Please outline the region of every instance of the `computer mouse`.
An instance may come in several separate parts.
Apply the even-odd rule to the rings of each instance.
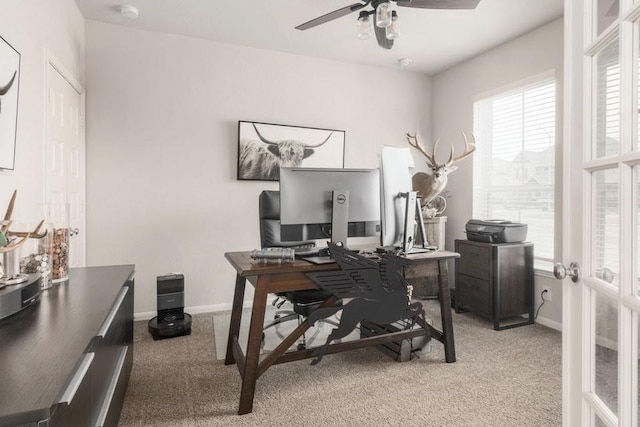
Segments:
[[[323,257],[331,256],[330,255],[329,248],[323,248],[318,251],[318,256]]]

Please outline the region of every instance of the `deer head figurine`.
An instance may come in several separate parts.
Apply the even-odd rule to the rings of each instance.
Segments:
[[[431,174],[420,172],[413,175],[412,180],[413,189],[418,192],[418,197],[420,197],[422,202],[422,206],[426,205],[437,197],[443,191],[447,184],[449,174],[458,168],[453,164],[464,159],[473,153],[476,147],[476,143],[475,138],[471,135],[471,142],[469,142],[464,132],[462,132],[463,138],[465,142],[465,150],[461,155],[455,156],[453,143],[451,146],[451,153],[449,159],[444,163],[438,164],[436,161],[436,151],[439,139],[435,141],[431,155],[418,143],[417,135],[406,134],[407,141],[411,147],[415,148],[423,154],[426,158],[427,164],[432,170]]]

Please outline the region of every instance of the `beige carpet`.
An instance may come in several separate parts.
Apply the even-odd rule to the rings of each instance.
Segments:
[[[309,366],[309,360],[273,366],[258,381],[252,414],[236,416],[240,390],[240,377],[235,365],[226,366],[216,358],[213,322],[223,323],[228,314],[195,315],[192,335],[157,341],[152,340],[146,329],[146,322],[137,322],[135,328],[134,365],[119,426],[399,426],[561,426],[561,334],[537,324],[498,332],[493,330],[490,323],[470,314],[454,314],[457,363],[445,364],[442,344],[433,342],[432,351],[411,362],[397,363],[374,347],[326,356],[318,366]],[[438,310],[433,301],[424,301],[428,313],[439,326]]]

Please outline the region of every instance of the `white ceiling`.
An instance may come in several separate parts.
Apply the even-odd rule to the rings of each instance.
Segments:
[[[75,0],[85,18],[140,29],[184,35],[259,48],[375,66],[398,67],[399,58],[411,58],[410,70],[430,74],[436,73],[560,17],[563,12],[563,0],[481,0],[476,10],[437,10],[415,9],[393,6],[399,15],[401,36],[390,51],[380,48],[373,37],[367,40],[359,40],[356,36],[357,12],[305,31],[295,30],[295,26],[332,11],[357,2],[357,0],[121,0]],[[139,18],[132,20],[119,14],[119,4],[131,4],[140,10]]]

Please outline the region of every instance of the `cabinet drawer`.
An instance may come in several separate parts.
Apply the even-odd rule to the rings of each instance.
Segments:
[[[119,349],[116,366],[107,382],[107,387],[106,394],[103,399],[95,404],[98,410],[98,416],[96,421],[92,424],[96,427],[117,426],[127,386],[129,372],[130,368],[131,354],[128,347],[124,346]]]
[[[461,274],[486,280],[489,280],[490,258],[490,247],[482,247],[469,244],[460,243],[455,250],[461,254],[458,264],[458,269]]]
[[[118,418],[107,417],[107,414],[114,412],[109,410],[112,402],[119,403],[120,395],[115,395],[116,399],[114,401],[114,392],[118,381],[123,369],[123,363],[127,354],[129,315],[133,297],[128,286],[123,286],[120,291],[107,317],[94,341],[93,348],[96,355],[94,363],[94,379],[92,383],[93,408],[92,413],[92,425],[101,427],[106,425],[111,426],[117,425]]]
[[[458,273],[456,285],[456,301],[458,306],[491,319],[492,313],[492,307],[490,287],[488,281],[482,280],[464,275]]]
[[[95,354],[91,352],[83,355],[78,366],[62,394],[49,422],[49,426],[54,427],[79,426],[86,426],[90,425],[91,419],[91,408],[92,402],[91,398],[92,372]]]

